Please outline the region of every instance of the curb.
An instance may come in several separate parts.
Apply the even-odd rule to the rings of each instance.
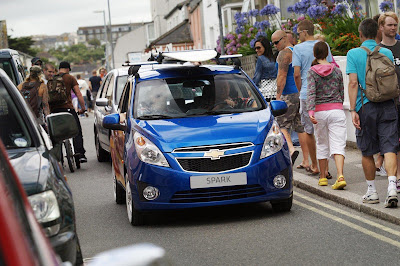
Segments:
[[[400,226],[400,218],[377,209],[370,207],[368,204],[360,203],[323,191],[310,185],[298,180],[293,180],[294,186],[324,198],[346,206],[361,212],[375,217]]]

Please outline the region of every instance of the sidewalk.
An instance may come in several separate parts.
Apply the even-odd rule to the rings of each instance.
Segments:
[[[294,185],[299,188],[344,205],[362,212],[390,222],[396,224],[400,225],[400,202],[398,208],[384,208],[384,202],[386,197],[388,182],[387,177],[377,176],[376,177],[375,181],[380,202],[379,204],[368,204],[362,203],[362,196],[366,193],[367,187],[361,163],[361,154],[359,150],[350,147],[346,148],[346,155],[344,169],[344,174],[347,184],[344,190],[333,190],[331,186],[334,184],[336,177],[336,169],[334,160],[329,160],[329,171],[333,177],[329,182],[329,186],[318,186],[318,180],[319,176],[311,176],[305,169],[298,169],[295,167],[302,162],[302,153],[300,147],[295,147],[300,153],[294,165]]]

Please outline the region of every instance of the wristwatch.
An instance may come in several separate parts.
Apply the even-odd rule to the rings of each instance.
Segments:
[[[352,111],[356,112],[357,111],[353,109],[349,109],[349,112],[354,112]]]

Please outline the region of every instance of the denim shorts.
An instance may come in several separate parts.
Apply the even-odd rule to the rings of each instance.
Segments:
[[[398,129],[398,113],[395,104],[393,100],[382,102],[371,102],[367,103],[359,110],[360,124],[361,130],[356,129],[357,146],[361,151],[363,156],[371,156],[379,152],[382,154],[389,153],[397,153],[399,144]]]

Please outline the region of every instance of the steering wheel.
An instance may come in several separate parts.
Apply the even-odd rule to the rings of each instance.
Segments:
[[[211,109],[212,110],[216,107],[220,105],[225,105],[224,108],[224,109],[226,108],[233,109],[233,107],[229,105],[229,104],[224,101],[220,102],[219,102],[213,105]]]

